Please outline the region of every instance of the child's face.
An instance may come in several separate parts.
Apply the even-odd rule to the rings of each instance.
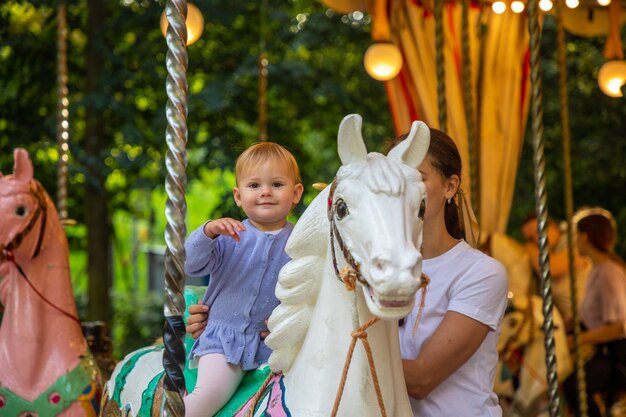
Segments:
[[[242,177],[237,179],[238,184],[233,191],[236,204],[242,208],[253,225],[258,229],[264,231],[276,230],[282,228],[286,222],[286,218],[293,206],[299,202],[303,191],[303,184],[296,184],[290,171],[286,165],[272,161],[268,161],[243,173]]]

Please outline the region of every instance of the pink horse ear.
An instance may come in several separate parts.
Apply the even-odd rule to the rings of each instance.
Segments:
[[[25,182],[30,182],[33,178],[34,175],[33,166],[28,154],[28,153],[25,149],[17,148],[14,151],[14,176],[17,180]]]

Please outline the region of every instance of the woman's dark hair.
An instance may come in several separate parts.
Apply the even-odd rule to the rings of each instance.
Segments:
[[[430,161],[433,166],[443,177],[447,179],[456,174],[459,179],[459,189],[460,185],[462,166],[461,158],[457,147],[453,140],[447,135],[439,130],[431,128],[431,133],[430,144],[427,155],[430,157]],[[456,239],[464,239],[465,235],[459,219],[459,211],[456,201],[452,198],[449,204],[445,203],[445,220],[446,228],[449,234]]]
[[[610,220],[602,214],[592,214],[580,219],[577,224],[577,229],[579,233],[584,233],[588,236],[589,242],[592,246],[601,252],[608,254],[612,252],[616,237],[616,232]]]
[[[430,128],[430,144],[427,154],[433,167],[446,179],[448,179],[455,174],[459,177],[459,189],[460,187],[462,164],[460,154],[456,145],[449,136],[437,129]],[[446,228],[449,234],[456,239],[465,239],[465,234],[463,230],[459,216],[459,210],[454,197],[445,206],[445,220]],[[391,144],[390,148],[396,145],[407,137],[407,134],[403,134],[394,140]]]

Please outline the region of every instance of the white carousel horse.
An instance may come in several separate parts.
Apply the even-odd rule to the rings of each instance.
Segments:
[[[367,329],[375,371],[370,371],[366,350],[360,344],[354,349],[337,412],[339,416],[379,416],[383,406],[388,416],[412,416],[403,375],[398,336],[398,319],[407,315],[413,308],[416,290],[421,286],[421,248],[425,186],[416,168],[426,155],[430,136],[428,127],[415,121],[406,140],[385,156],[367,152],[361,134],[361,117],[352,114],[342,121],[338,135],[338,149],[342,163],[334,182],[315,198],[298,222],[285,248],[292,259],[280,272],[276,294],[281,302],[268,320],[271,333],[265,341],[273,350],[268,364],[275,373],[268,396],[260,401],[255,415],[330,416],[342,377],[342,372],[354,330],[382,318]],[[104,415],[140,416],[141,397],[159,398],[159,394],[127,394],[118,392],[124,386],[117,377],[109,381],[104,399]],[[117,367],[126,367],[125,378],[135,378],[130,373],[145,372],[131,362],[135,356],[130,355]],[[229,414],[223,410],[217,416],[244,415],[245,406]],[[155,371],[146,370],[142,381],[155,381]],[[143,403],[143,409],[157,415],[161,410]],[[374,378],[378,383],[382,405],[378,403]],[[127,389],[138,388],[135,383]]]
[[[55,208],[50,198],[39,182],[33,179],[33,167],[25,149],[15,149],[14,175],[0,176],[0,303],[5,307],[0,328],[0,415],[9,417],[26,416],[94,416],[98,414],[100,391],[99,371],[89,352],[77,314],[71,286],[67,241]]]
[[[502,323],[502,329],[498,345],[501,361],[498,367],[495,387],[499,396],[508,400],[502,405],[507,417],[532,417],[548,415],[547,382],[547,370],[545,362],[545,352],[543,332],[543,302],[541,297],[534,295],[529,297],[521,295],[511,299]],[[560,383],[572,372],[573,366],[568,347],[564,323],[558,310],[554,307],[553,315],[557,379]],[[513,373],[519,382],[517,389],[504,393],[506,384],[502,375],[509,372]],[[502,368],[508,365],[508,370]]]

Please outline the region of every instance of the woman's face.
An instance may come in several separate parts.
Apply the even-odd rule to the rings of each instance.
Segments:
[[[576,234],[576,241],[579,253],[584,256],[588,256],[588,250],[587,252],[588,242],[588,237],[586,233],[579,230],[578,230]]]
[[[422,176],[426,189],[427,195],[426,208],[424,220],[437,217],[438,213],[443,212],[447,199],[453,197],[458,186],[458,177],[455,175],[448,179],[444,178],[440,172],[432,165],[430,155],[427,155],[423,162],[419,165],[418,169]]]

